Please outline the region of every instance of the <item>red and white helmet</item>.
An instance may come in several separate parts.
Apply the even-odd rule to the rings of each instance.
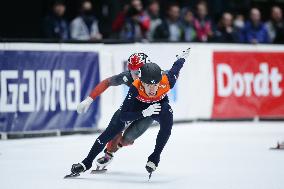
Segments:
[[[131,70],[136,70],[143,66],[146,62],[148,56],[144,53],[135,53],[131,55],[128,60],[128,69]]]

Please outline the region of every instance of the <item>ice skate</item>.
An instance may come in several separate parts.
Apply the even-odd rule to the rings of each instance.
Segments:
[[[284,142],[279,143],[281,142],[277,142],[277,145],[275,147],[271,147],[270,149],[275,150],[284,150]]]
[[[71,168],[71,174],[65,176],[64,178],[67,178],[80,176],[80,173],[86,171],[86,168],[84,164],[82,163],[76,163],[78,164],[73,164]]]
[[[111,162],[113,158],[113,154],[109,152],[105,149],[105,155],[102,157],[97,159],[96,163],[97,167],[96,169],[91,171],[92,174],[101,173],[105,172],[106,170],[107,172],[106,166],[108,166]]]

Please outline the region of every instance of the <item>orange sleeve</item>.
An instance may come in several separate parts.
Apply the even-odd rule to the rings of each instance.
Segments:
[[[108,78],[104,80],[99,83],[92,91],[89,96],[94,100],[95,100],[95,98],[102,94],[110,85],[110,78]]]

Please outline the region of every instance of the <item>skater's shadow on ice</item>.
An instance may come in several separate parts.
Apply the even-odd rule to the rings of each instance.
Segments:
[[[96,174],[83,178],[85,177],[78,177],[74,179],[91,180],[98,182],[98,181],[103,182],[108,182],[127,183],[141,183],[158,184],[169,183],[174,181],[173,179],[169,179],[168,177],[161,175],[155,174],[157,175],[153,175],[150,181],[148,181],[148,174],[143,173],[123,172],[116,171],[114,172],[109,172],[102,175],[94,175]]]

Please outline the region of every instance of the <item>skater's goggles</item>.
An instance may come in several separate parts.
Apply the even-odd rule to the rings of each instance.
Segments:
[[[140,69],[136,70],[132,70],[130,71],[132,74],[137,76],[140,77]]]

